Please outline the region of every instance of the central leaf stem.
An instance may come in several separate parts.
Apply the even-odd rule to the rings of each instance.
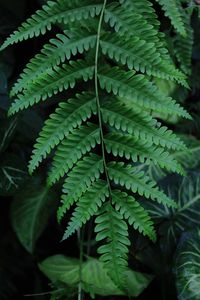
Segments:
[[[100,40],[101,30],[103,19],[104,14],[107,1],[108,0],[104,0],[99,20],[97,35],[96,47],[95,58],[95,88],[96,100],[98,116],[100,131],[101,144],[102,148],[102,153],[104,168],[106,179],[107,180],[110,197],[111,197],[111,187],[108,173],[106,160],[105,153],[105,147],[103,130],[102,119],[101,109],[99,96],[98,81],[98,66],[99,52]]]

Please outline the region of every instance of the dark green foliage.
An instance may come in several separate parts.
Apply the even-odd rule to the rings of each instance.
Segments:
[[[26,189],[15,197],[14,201],[11,207],[11,215],[12,225],[20,241],[27,251],[33,253],[35,250],[35,246],[38,239],[41,235],[44,230],[45,229],[51,215],[54,213],[56,205],[56,194],[48,189],[48,188],[41,185],[39,177],[27,183]]]
[[[169,177],[160,182],[165,188],[169,196],[174,198],[177,202],[177,207],[171,209],[166,207],[166,205],[154,205],[154,203],[147,202],[145,206],[148,210],[150,214],[157,223],[161,223],[160,227],[160,231],[164,240],[165,246],[169,248],[176,243],[182,232],[198,227],[200,223],[199,212],[200,200],[199,202],[200,186],[200,176],[199,172],[196,171],[188,173],[188,177],[182,178],[174,176],[175,177],[171,176],[171,181]]]
[[[199,287],[200,281],[199,276],[200,278],[199,270],[200,252],[199,248],[200,238],[200,234],[199,230],[194,231],[184,235],[181,241],[177,250],[176,255],[174,267],[174,271],[176,278],[176,282],[178,297],[181,299],[198,300],[200,296]]]
[[[39,266],[40,270],[53,282],[56,284],[60,283],[64,284],[68,286],[67,290],[63,288],[64,292],[64,296],[66,293],[70,294],[69,287],[72,288],[72,293],[76,290],[80,280],[79,273],[79,260],[68,257],[61,255],[56,255],[48,258],[41,262]],[[93,258],[89,258],[86,262],[83,263],[83,270],[82,275],[83,279],[82,284],[83,284],[83,288],[87,293],[88,291],[93,299],[96,294],[103,296],[116,295],[124,295],[124,291],[119,289],[108,275],[106,270],[104,264]],[[126,273],[127,279],[128,294],[133,297],[137,297],[144,289],[149,283],[152,279],[151,276],[130,270]]]

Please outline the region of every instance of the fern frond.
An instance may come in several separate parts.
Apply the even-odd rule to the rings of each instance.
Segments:
[[[102,36],[100,43],[102,49],[103,55],[108,55],[110,59],[116,59],[114,60],[123,64],[123,65],[127,65],[130,70],[134,69],[143,73],[147,73],[147,75],[152,76],[152,75],[160,78],[173,80],[180,77],[179,74],[174,75],[174,74],[165,69],[165,65],[161,60],[160,54],[156,51],[155,44],[151,42],[147,42],[141,38],[136,36],[132,37],[127,40],[123,41],[120,38],[117,34],[112,34],[112,36],[108,33]]]
[[[60,103],[54,114],[51,114],[49,119],[46,121],[44,126],[40,133],[39,137],[34,147],[33,154],[30,161],[29,166],[29,172],[32,173],[39,164],[50,152],[55,146],[69,134],[72,130],[91,117],[92,114],[96,114],[97,110],[96,105],[95,95],[90,93],[82,93],[81,95],[77,94],[75,99],[69,99],[67,103],[63,102]]]
[[[116,32],[122,36],[126,36],[129,40],[130,37],[140,37],[146,42],[154,43],[155,50],[161,54],[162,58],[170,64],[170,58],[169,54],[167,50],[166,43],[164,36],[159,30],[159,26],[160,24],[156,15],[155,11],[152,7],[152,2],[145,0],[139,1],[123,0],[118,1],[122,4],[122,7],[114,3],[110,5],[106,8],[105,15],[105,21],[110,24],[110,26],[114,28]],[[182,84],[186,84],[183,81]],[[181,75],[181,73],[178,74]]]
[[[63,239],[67,238],[84,224],[94,215],[99,215],[96,220],[97,241],[107,241],[98,249],[110,275],[119,288],[125,288],[129,241],[127,222],[140,232],[155,240],[155,232],[147,211],[137,202],[132,194],[136,193],[168,206],[174,206],[174,202],[163,193],[150,178],[142,172],[136,172],[135,166],[112,161],[113,155],[129,161],[154,164],[173,172],[183,173],[182,167],[175,159],[172,150],[185,150],[185,144],[172,132],[151,116],[153,115],[178,116],[190,119],[190,115],[171,98],[164,95],[153,82],[155,77],[176,81],[187,87],[186,75],[175,67],[167,49],[164,33],[160,32],[158,19],[151,0],[120,0],[116,2],[103,0],[55,0],[49,1],[6,40],[1,49],[11,44],[45,33],[54,24],[60,23],[64,31],[53,39],[28,63],[11,92],[16,98],[8,113],[13,114],[70,88],[72,93],[85,88],[90,91],[60,103],[58,107],[45,123],[34,148],[29,167],[30,173],[52,152],[52,166],[47,179],[50,185],[65,176],[63,187],[62,204],[58,211],[59,222],[70,207],[76,203],[76,207]],[[166,4],[167,9],[170,13],[175,9]],[[180,19],[174,26],[180,31]],[[82,81],[81,86],[77,87],[77,81]],[[132,195],[123,193],[123,189]],[[88,81],[94,78],[89,86]],[[77,59],[77,53],[82,59]]]
[[[91,123],[87,123],[87,125],[81,126],[78,128],[73,130],[71,134],[68,135],[66,139],[64,139],[58,147],[53,160],[51,173],[50,171],[49,175],[49,181],[54,182],[58,180],[65,175],[82,156],[88,152],[98,144],[100,144],[100,132],[99,127]]]
[[[134,194],[135,193],[137,192],[140,196],[145,196],[146,198],[150,198],[169,207],[175,207],[176,203],[167,196],[163,191],[159,190],[154,181],[144,174],[144,172],[138,172],[134,171],[134,167],[131,165],[126,165],[122,162],[110,162],[108,165],[108,172],[110,179],[114,181],[115,184],[120,184],[121,186],[125,186],[127,190],[131,190]]]
[[[101,157],[94,154],[90,154],[90,155],[83,158],[83,160],[79,161],[75,167],[69,172],[67,177],[63,185],[63,194],[61,198],[62,204],[59,208],[57,214],[59,223],[63,217],[72,204],[80,198],[87,190],[92,184],[96,179],[99,179],[100,175],[104,170],[103,164],[103,160]]]
[[[147,41],[148,41],[155,44],[154,45],[156,52],[160,53],[161,56],[163,60],[167,60],[168,66],[170,63],[170,58],[166,45],[166,41],[163,33],[159,31],[160,23],[157,16],[152,4],[149,0],[138,0],[134,1],[130,0],[119,0],[125,10],[128,11],[132,15],[136,13],[136,14],[140,16],[140,27],[143,28],[143,34],[138,36],[140,36]],[[132,35],[133,37],[135,33],[133,31]],[[132,20],[133,24],[134,20]]]
[[[133,37],[130,39],[123,41],[122,42],[119,36],[115,33],[110,36],[110,33],[105,33],[101,38],[100,44],[102,49],[103,54],[108,54],[110,58],[127,65],[129,69],[134,69],[135,67],[136,71],[147,72],[148,75],[151,75],[152,69],[153,66],[158,64],[161,60],[159,54],[155,52],[154,43],[147,43],[143,40],[138,37]]]
[[[120,0],[120,2],[125,9],[132,15],[137,14],[140,16],[140,28],[143,28],[144,31],[143,34],[139,34],[139,37],[142,37],[142,40],[148,41],[154,44],[155,53],[160,53],[162,60],[162,64],[160,64],[160,72],[166,75],[166,79],[175,80],[179,83],[188,88],[188,85],[186,81],[186,78],[183,73],[176,69],[171,60],[169,54],[167,50],[166,41],[163,33],[159,31],[160,22],[159,22],[155,11],[152,6],[151,2],[147,0],[138,0],[134,1],[130,0]],[[134,37],[136,32],[130,29],[130,33],[125,33]],[[134,19],[130,22],[133,23]],[[139,24],[139,19],[137,23]],[[143,21],[147,21],[147,23]]]
[[[183,172],[182,166],[178,164],[171,154],[170,154],[160,147],[155,147],[150,143],[146,141],[142,141],[131,136],[125,135],[118,133],[110,133],[104,136],[104,140],[107,152],[111,153],[115,156],[124,157],[128,160],[132,159],[133,163],[138,161],[142,163],[146,162],[149,165],[152,161],[155,165],[159,164],[162,168],[166,168],[168,171],[177,172],[182,174]]]
[[[150,43],[154,43],[154,45],[156,52],[160,53],[163,59],[167,61],[170,65],[170,57],[164,42],[163,34],[158,31],[159,22],[155,16],[155,12],[152,8],[148,9],[151,5],[149,5],[149,1],[144,0],[139,2],[139,1],[134,2],[130,0],[120,0],[121,6],[115,3],[108,5],[105,11],[104,18],[106,23],[108,23],[124,40],[124,35],[127,40],[133,37],[142,38],[145,42]],[[183,79],[182,84],[185,84]]]
[[[96,214],[98,210],[102,205],[106,198],[107,197],[109,196],[108,187],[106,182],[101,180],[98,180],[92,185],[82,197],[80,197],[76,208],[68,225],[63,237],[63,240],[67,239],[67,238],[77,230],[81,228],[83,224],[85,224],[92,216]]]
[[[105,263],[108,270],[110,276],[117,285],[124,288],[126,279],[125,271],[127,270],[127,261],[128,247],[130,244],[128,237],[128,228],[121,215],[113,209],[113,207],[107,202],[104,207],[104,213],[97,217],[95,221],[97,224],[95,228],[96,236],[97,241],[107,240],[106,244],[99,247],[98,251],[101,255],[100,259]]]
[[[93,78],[94,72],[94,65],[83,60],[79,60],[77,61],[72,61],[67,65],[62,65],[62,67],[56,67],[53,69],[47,69],[46,73],[42,73],[32,84],[27,87],[29,88],[25,90],[24,94],[18,95],[18,97],[12,104],[9,110],[9,115],[11,115],[30,106],[32,106],[40,101],[40,100],[45,101],[47,98],[52,96],[69,88],[73,88],[77,80],[82,79],[86,81]]]
[[[137,106],[142,108],[148,112],[150,110],[155,113],[155,116],[158,112],[158,114],[162,120],[163,116],[162,114],[164,110],[166,112],[166,116],[170,116],[169,117],[173,114],[174,116],[181,117],[191,120],[192,120],[192,116],[178,103],[173,99],[170,97],[165,97],[165,101],[162,93],[160,93],[160,97],[156,107],[152,102],[148,103],[148,101],[145,101],[145,105],[143,107],[143,102],[142,104],[133,98],[128,98],[124,97],[122,98],[118,97],[118,98],[122,104],[123,103],[128,107],[132,109],[133,109]],[[145,106],[150,106],[150,105],[155,108],[149,108]]]
[[[170,113],[174,108],[174,112],[184,117],[191,118],[189,114],[183,110],[180,106],[174,106],[174,102],[171,98],[164,95],[154,85],[143,75],[136,75],[134,71],[130,71],[126,72],[117,67],[109,68],[104,68],[98,75],[101,88],[106,90],[108,93],[112,93],[122,98],[123,97],[129,99],[134,103],[141,107],[145,107],[154,111],[158,111],[162,112],[163,108]]]
[[[116,59],[114,60],[123,64],[123,65],[127,65],[129,69],[134,69],[143,73],[147,73],[147,75],[161,78],[169,80],[174,80],[182,84],[187,86],[186,79],[185,75],[175,68],[175,66],[168,60],[163,60],[161,54],[157,50],[154,43],[150,42],[146,42],[143,38],[135,36],[131,37],[127,40],[121,40],[119,34],[112,34],[112,38],[109,33],[102,35],[100,44],[102,49],[103,54],[108,55],[110,59]]]
[[[183,36],[186,36],[186,28],[185,28],[181,10],[182,10],[181,3],[180,1],[174,0],[167,0],[169,1],[163,0],[156,0],[162,7],[165,12],[165,15],[170,19],[172,24],[177,31],[179,33]]]
[[[109,5],[106,8],[104,16],[105,22],[109,24],[112,28],[114,28],[116,32],[122,36],[126,36],[128,38],[127,39],[132,36],[138,36],[138,37],[142,36],[145,41],[148,41],[153,42],[157,41],[157,38],[153,39],[156,37],[156,33],[151,29],[154,28],[145,21],[142,17],[143,16],[134,11],[127,10],[115,3],[113,3]],[[139,26],[141,21],[143,26]]]
[[[192,53],[193,46],[194,40],[194,32],[192,27],[190,23],[191,23],[191,14],[188,12],[184,14],[184,22],[186,26],[186,31],[187,35],[186,36],[176,35],[174,39],[174,51],[178,61],[180,63],[180,67],[183,72],[188,75],[191,75]]]
[[[102,7],[102,3],[98,4],[94,3],[92,4],[87,1],[82,1],[76,0],[72,1],[64,0],[60,0],[55,2],[51,1],[48,1],[47,4],[43,5],[41,10],[39,10],[31,17],[18,28],[18,30],[13,33],[4,43],[1,47],[0,50],[4,49],[8,46],[15,43],[35,37],[39,36],[41,34],[45,34],[47,30],[51,30],[52,25],[57,22],[62,23],[62,22],[66,24],[71,22],[78,21],[82,19],[88,19],[89,17],[93,17],[100,14]]]
[[[32,84],[32,82],[36,80],[39,75],[40,77],[43,72],[46,73],[47,69],[51,69],[55,67],[61,63],[64,63],[66,59],[70,59],[72,55],[74,56],[78,53],[82,53],[94,47],[96,42],[96,34],[90,34],[85,31],[81,31],[81,34],[79,38],[73,38],[69,39],[65,34],[58,34],[55,38],[50,40],[50,43],[45,45],[41,51],[41,53],[36,55],[27,65],[20,76],[20,77],[13,87],[11,91],[10,95],[13,96],[25,89],[28,89],[28,86]]]
[[[123,192],[116,190],[115,189],[112,193],[112,199],[115,205],[116,210],[119,211],[121,215],[125,217],[128,221],[129,225],[133,225],[134,229],[137,230],[145,236],[147,236],[153,241],[157,240],[156,239],[156,234],[155,230],[153,226],[153,223],[147,211],[145,211],[143,207],[131,196],[130,196]]]
[[[68,174],[68,176],[63,186],[63,193],[66,193],[68,197],[79,198],[87,189],[95,179],[98,179],[100,175],[104,171],[103,166],[103,161],[101,157],[92,153],[90,155],[83,158],[83,160],[79,161],[75,167]],[[76,186],[76,189],[73,188]]]
[[[149,24],[153,26],[155,31],[156,32],[159,28],[160,23],[159,22],[156,14],[152,4],[149,0],[134,0],[136,1],[128,0],[119,0],[119,1],[123,6],[125,8],[130,11],[131,10],[140,15],[143,16],[143,17],[148,23]],[[156,33],[155,34],[156,36]]]
[[[148,141],[151,143],[172,149],[181,149],[185,148],[184,143],[171,131],[166,129],[168,127],[161,127],[159,123],[148,114],[140,110],[142,109],[130,109],[120,104],[117,100],[114,107],[112,103],[106,103],[102,108],[102,114],[104,122],[116,128],[133,135],[136,139],[139,138],[142,140]]]

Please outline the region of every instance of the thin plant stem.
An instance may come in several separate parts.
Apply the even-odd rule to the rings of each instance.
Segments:
[[[84,253],[83,252],[83,247],[84,231],[84,227],[81,229],[79,229],[77,235],[78,235],[79,249],[79,276],[78,293],[78,300],[84,300],[84,294],[82,286],[82,273],[83,257]]]
[[[96,45],[95,58],[95,91],[97,108],[98,114],[98,118],[100,130],[100,134],[102,150],[102,154],[104,167],[105,174],[108,185],[109,193],[111,198],[111,187],[107,169],[106,159],[105,150],[104,136],[103,132],[102,119],[100,101],[99,97],[98,78],[98,64],[99,52],[100,40],[101,30],[103,19],[104,14],[107,1],[108,0],[104,0],[103,6],[101,12],[98,26],[97,37]]]

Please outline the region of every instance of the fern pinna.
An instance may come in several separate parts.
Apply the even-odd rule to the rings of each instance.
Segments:
[[[173,157],[173,151],[186,148],[184,143],[170,130],[152,117],[152,113],[169,114],[190,119],[190,115],[171,98],[164,95],[153,82],[156,77],[177,82],[187,87],[186,76],[175,67],[166,48],[164,36],[159,30],[159,22],[151,2],[147,0],[121,0],[117,1],[97,0],[57,0],[49,1],[5,41],[1,48],[45,33],[54,24],[62,23],[63,33],[50,40],[36,56],[30,60],[20,77],[11,90],[11,94],[15,99],[9,111],[10,115],[47,99],[62,91],[70,89],[74,91],[74,97],[63,100],[45,123],[35,145],[29,166],[31,174],[54,148],[52,167],[48,175],[48,183],[53,184],[64,176],[63,193],[61,203],[58,213],[58,219],[61,220],[69,208],[75,204],[75,209],[63,238],[67,238],[77,230],[93,216],[96,216],[96,239],[101,242],[99,252],[108,269],[110,275],[118,285],[124,286],[125,277],[121,276],[127,268],[128,247],[130,243],[128,236],[128,224],[155,242],[156,237],[155,229],[148,213],[134,195],[137,194],[171,207],[175,206],[175,202],[166,196],[144,172],[138,172],[135,167],[135,163],[140,162],[153,163],[170,171],[182,173],[182,168]],[[180,16],[173,24],[180,34],[185,34],[184,25]],[[87,87],[81,93],[76,93],[79,82],[90,82],[90,84],[81,83],[81,87]],[[170,10],[169,6],[163,4],[163,9]],[[168,16],[173,18],[173,13],[168,12]],[[174,9],[178,15],[179,10]]]

